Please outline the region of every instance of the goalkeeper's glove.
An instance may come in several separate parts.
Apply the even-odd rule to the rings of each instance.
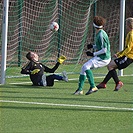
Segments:
[[[86,53],[87,56],[94,56],[94,54],[92,52],[88,51]]]
[[[93,48],[93,45],[92,44],[88,44],[87,47],[89,49]]]
[[[35,70],[31,71],[31,75],[32,73],[33,75],[39,72],[41,70],[39,69],[33,69]]]
[[[61,65],[66,59],[66,57],[62,55],[58,58],[58,61]]]

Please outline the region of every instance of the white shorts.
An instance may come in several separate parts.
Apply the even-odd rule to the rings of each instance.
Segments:
[[[86,75],[85,71],[90,69],[99,68],[106,66],[110,63],[111,59],[111,58],[107,60],[103,60],[99,57],[96,56],[90,59],[83,65],[81,69],[81,73],[79,74]]]

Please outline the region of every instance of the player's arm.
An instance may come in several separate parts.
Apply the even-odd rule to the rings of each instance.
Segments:
[[[95,56],[100,55],[106,53],[107,49],[108,48],[102,48],[102,49],[96,52],[93,52],[93,53],[89,51],[86,52],[87,56]]]
[[[53,68],[50,68],[42,64],[43,68],[44,66],[44,71],[46,72],[53,73],[58,69],[59,65],[63,63],[66,59],[66,57],[62,55],[62,57],[61,55],[58,59],[58,61]]]
[[[52,73],[54,73],[58,68],[60,64],[58,61],[53,68],[50,68],[42,64],[43,67],[45,72]]]
[[[94,55],[95,56],[100,55],[106,53],[107,50],[108,49],[103,47],[102,49],[98,51],[93,53]]]
[[[86,52],[87,56],[97,56],[103,54],[107,52],[107,45],[103,38],[103,36],[100,36],[99,41],[101,44],[101,49],[97,51],[92,53],[93,52],[88,51]],[[93,49],[95,47],[96,48],[95,44],[94,46],[93,44]]]

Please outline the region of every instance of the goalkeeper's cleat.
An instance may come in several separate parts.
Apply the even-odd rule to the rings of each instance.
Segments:
[[[96,86],[98,89],[103,89],[104,88],[105,89],[106,88],[106,84],[102,82],[100,84]]]
[[[120,80],[116,85],[114,91],[118,91],[123,85],[123,84]]]
[[[77,89],[74,93],[74,95],[83,95],[83,90],[81,90]]]
[[[62,55],[62,57],[61,55],[58,59],[58,61],[61,65],[66,59],[66,57]]]
[[[62,72],[63,78],[63,80],[66,82],[68,82],[68,77],[66,71],[64,71]]]
[[[88,95],[99,90],[98,89],[97,87],[93,87],[95,88],[90,88],[89,91],[84,95]]]

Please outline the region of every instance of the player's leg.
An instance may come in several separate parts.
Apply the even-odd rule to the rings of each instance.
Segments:
[[[103,81],[98,85],[97,86],[98,89],[105,88],[106,88],[107,81],[108,82],[111,78],[113,74],[114,74],[116,78],[116,72],[114,68],[117,68],[117,66],[115,62],[113,61],[115,60],[111,60],[111,62],[109,63],[107,67],[109,71]]]
[[[62,76],[55,74],[51,75],[53,76],[53,79],[60,80],[64,80],[62,81],[68,82],[68,78],[66,72],[64,70],[62,73],[63,76]]]
[[[83,93],[83,89],[84,83],[86,79],[86,75],[80,74],[79,79],[78,85],[78,89],[74,92],[74,95],[82,95]]]
[[[62,80],[65,80],[63,81],[68,82],[68,77],[66,71],[63,71],[62,73],[63,77]]]
[[[103,60],[98,57],[95,57],[90,60],[91,64],[91,68],[90,66],[91,69],[103,67],[107,65],[108,63],[109,65],[110,59],[106,60]],[[86,75],[90,84],[90,88],[88,92],[85,94],[87,95],[97,91],[98,89],[95,85],[93,74],[91,70],[89,69],[88,69],[84,72],[86,72]]]
[[[132,62],[133,64],[133,59],[128,58],[125,56],[118,58],[113,61],[116,63],[117,67],[119,70],[124,69],[130,65]],[[117,81],[116,77],[115,79],[113,74],[113,78],[116,84],[114,91],[118,91],[123,85],[123,83],[118,79]],[[116,75],[118,78],[117,74]]]
[[[91,70],[89,69],[85,71],[86,73],[87,78],[90,85],[90,89],[89,90],[86,94],[87,95],[97,91],[98,90],[96,86],[95,85],[93,74]]]
[[[83,89],[82,91],[83,87],[86,77],[87,76],[88,81],[90,85],[90,88],[92,88],[88,90],[93,90],[91,89],[95,88],[95,86],[93,74],[91,70],[89,69],[92,68],[93,68],[93,62],[91,58],[90,60],[89,60],[82,66],[81,71],[79,78],[79,81],[78,88],[75,92],[74,94],[77,95],[78,94],[82,94],[83,93]],[[89,94],[87,93],[86,93],[87,95]],[[88,91],[90,92],[92,91]]]
[[[109,71],[105,78],[104,78],[103,82],[102,82],[97,86],[99,89],[102,88],[106,88],[107,81],[108,82],[111,78],[111,76],[114,80],[116,85],[114,91],[118,91],[123,85],[123,84],[119,79],[115,69],[118,68],[120,70],[125,68],[130,65],[133,61],[132,59],[130,59],[125,56],[124,56],[122,57],[121,57],[111,61],[108,66]]]
[[[74,92],[74,95],[79,95],[83,94],[83,89],[84,83],[86,79],[86,72],[85,74],[86,69],[86,65],[87,65],[89,61],[87,62],[82,66],[81,71],[79,77],[78,85],[78,89]]]

